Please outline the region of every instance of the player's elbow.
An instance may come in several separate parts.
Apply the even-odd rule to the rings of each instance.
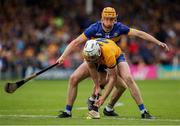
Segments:
[[[149,34],[143,31],[137,30],[137,33],[136,33],[138,37],[142,38],[143,39],[147,39],[149,35]]]
[[[135,29],[131,29],[130,33],[129,34],[129,35],[134,36],[136,36],[142,38],[144,37],[146,33],[143,31]]]
[[[71,41],[67,48],[70,48],[72,51],[73,52],[77,50],[79,46],[78,41],[74,40],[72,41]]]
[[[75,40],[71,41],[71,44],[70,42],[71,46],[76,47],[78,47],[79,44],[77,40],[76,42],[76,38]]]
[[[110,82],[111,80],[111,83],[115,84],[117,80],[117,76],[115,75],[111,75],[109,79]]]
[[[87,39],[84,39],[80,34],[80,36],[73,40],[72,43],[74,46],[74,47],[78,47]]]
[[[139,37],[142,38],[146,38],[147,34],[147,33],[143,31],[139,31],[138,34]]]

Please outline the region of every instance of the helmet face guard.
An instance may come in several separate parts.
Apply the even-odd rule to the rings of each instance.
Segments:
[[[107,7],[103,9],[101,16],[101,21],[104,28],[106,28],[107,31],[111,30],[113,28],[114,24],[115,23],[117,19],[117,15],[115,9],[111,7]]]
[[[86,61],[91,62],[97,62],[97,61],[99,58],[101,54],[100,46],[99,45],[97,41],[95,40],[88,40],[85,45],[83,51],[83,57],[84,57]]]
[[[97,62],[99,58],[99,56],[86,56],[84,55],[85,60],[88,62]]]

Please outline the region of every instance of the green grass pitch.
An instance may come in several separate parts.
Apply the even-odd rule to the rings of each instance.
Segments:
[[[83,81],[79,85],[77,98],[73,108],[72,114],[73,114],[72,118],[66,119],[55,118],[58,114],[59,110],[64,110],[66,104],[67,84],[68,80],[34,80],[29,82],[25,85],[19,89],[13,94],[8,94],[3,91],[5,81],[0,81],[0,125],[21,125],[19,124],[27,125],[89,125],[151,125],[180,125],[180,81],[176,80],[153,80],[137,81],[143,97],[145,105],[148,109],[156,118],[155,120],[140,120],[140,113],[137,106],[131,96],[128,90],[124,93],[122,97],[117,103],[121,103],[115,107],[116,112],[118,112],[120,116],[111,118],[112,117],[104,117],[102,111],[104,107],[103,105],[100,110],[101,115],[101,119],[94,120],[90,120],[86,119],[87,112],[86,103],[88,97],[91,93],[92,89],[92,81],[88,80]],[[103,104],[106,105],[107,101]]]

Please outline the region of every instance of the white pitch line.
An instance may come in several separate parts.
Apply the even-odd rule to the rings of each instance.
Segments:
[[[123,118],[118,117],[120,118],[116,117],[118,118],[114,117],[111,117],[107,118],[109,117],[105,117],[101,119],[108,119],[121,120],[136,120],[149,121],[165,121],[170,122],[168,121],[176,122],[180,122],[180,119],[143,119],[133,118],[129,118],[121,117]]]
[[[34,112],[40,111],[41,112],[45,112],[58,111],[57,109],[11,109],[13,110],[5,109],[0,109],[0,112],[5,112],[12,111],[19,112],[23,112],[27,111],[25,112],[29,111],[27,112],[31,111],[29,112],[34,111],[32,112],[36,111]]]
[[[56,118],[57,116],[43,115],[0,115],[0,117],[19,117],[32,118]]]
[[[6,109],[0,109],[0,112],[13,111],[20,112],[31,111],[35,112],[33,111],[42,111],[40,112],[49,111],[47,112],[52,111],[59,111],[56,109],[16,109],[12,110]],[[87,110],[88,109],[87,106],[85,107],[76,107],[73,109],[78,110]],[[115,104],[115,107],[119,107],[125,105],[123,103],[119,102]],[[105,107],[106,106],[102,106],[101,108]]]
[[[115,107],[123,106],[124,104],[121,102],[119,102],[115,104]]]
[[[103,119],[108,120],[106,119],[111,120],[135,120],[150,121],[159,121],[174,122],[180,122],[180,119],[152,119],[154,120],[145,119],[131,118],[127,118],[121,117],[123,118],[117,117],[108,117],[110,118],[106,117],[102,117],[101,119]],[[58,116],[46,115],[0,115],[0,118],[5,117],[12,117],[19,118],[17,117],[24,118],[55,118]],[[71,117],[74,119],[79,119],[81,118],[75,117]],[[83,117],[83,119],[86,119],[86,117]]]
[[[78,110],[87,110],[89,108],[85,107],[78,107],[74,109]]]

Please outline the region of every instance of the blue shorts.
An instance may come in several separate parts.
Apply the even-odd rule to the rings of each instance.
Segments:
[[[96,65],[96,69],[97,71],[102,73],[106,72],[107,67],[105,66],[107,65],[102,65],[94,64]]]
[[[116,60],[117,64],[119,64],[121,62],[125,62],[126,61],[125,56],[125,54],[121,54]]]

